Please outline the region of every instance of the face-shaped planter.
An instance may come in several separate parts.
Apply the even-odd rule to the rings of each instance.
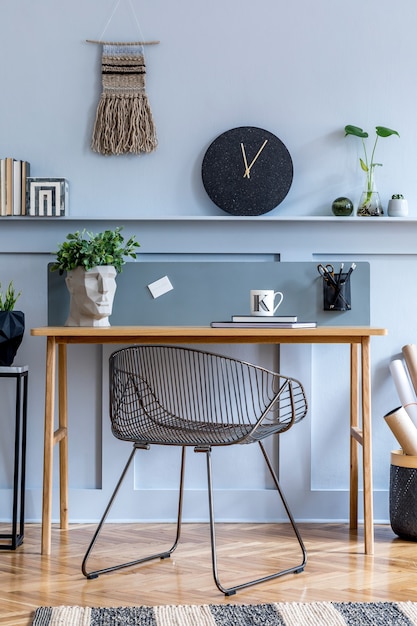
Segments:
[[[112,266],[99,266],[85,271],[81,266],[67,272],[66,282],[70,295],[70,311],[69,316],[65,324],[67,326],[84,326],[103,327],[110,326],[109,317],[111,315],[115,291],[116,291],[116,269]]]

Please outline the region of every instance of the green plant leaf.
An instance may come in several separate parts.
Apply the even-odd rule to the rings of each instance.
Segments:
[[[350,135],[356,136],[362,138],[366,138],[368,137],[368,133],[361,128],[356,126],[350,125],[346,125],[344,131],[345,129],[345,136]]]
[[[0,311],[10,311],[14,310],[15,305],[18,298],[20,297],[21,293],[20,291],[16,294],[13,283],[11,280],[4,295],[1,289],[1,282],[0,285]]]
[[[399,133],[395,130],[386,127],[380,126],[376,126],[376,132],[378,136],[383,137],[388,137],[395,134],[399,137]]]
[[[369,170],[369,169],[366,164],[362,159],[361,157],[360,160],[360,164],[363,171],[368,172]]]
[[[120,232],[122,227],[117,227],[113,231],[107,230],[102,233],[94,234],[84,229],[81,233],[79,231],[68,234],[65,241],[60,244],[56,256],[56,262],[51,266],[51,271],[59,270],[60,274],[66,271],[74,269],[79,266],[83,267],[88,270],[96,266],[113,265],[118,273],[121,272],[126,257],[136,258],[135,250],[141,245],[136,240],[135,236],[130,237],[126,244]]]

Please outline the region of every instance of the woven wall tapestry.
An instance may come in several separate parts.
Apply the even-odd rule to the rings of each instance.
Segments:
[[[145,89],[145,81],[146,71],[143,45],[104,43],[102,51],[102,92],[97,109],[91,146],[94,151],[104,155],[112,155],[149,153],[157,148],[157,135],[148,98]]]

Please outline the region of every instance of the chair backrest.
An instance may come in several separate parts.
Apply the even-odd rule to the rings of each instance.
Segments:
[[[296,380],[237,359],[185,347],[144,345],[127,347],[114,352],[110,358],[110,415],[113,434],[120,439],[152,443],[191,445],[223,445],[233,443],[249,443],[263,438],[275,432],[282,432],[303,418],[308,410],[303,386]]]

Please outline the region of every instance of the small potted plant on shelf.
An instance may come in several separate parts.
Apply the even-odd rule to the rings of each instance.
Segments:
[[[23,338],[25,327],[25,317],[22,311],[15,310],[15,306],[16,302],[20,296],[21,292],[16,293],[13,283],[11,280],[5,292],[3,292],[0,282],[0,366],[11,366]]]
[[[376,136],[373,146],[370,158],[369,159],[365,140],[369,137],[368,133],[358,126],[348,125],[345,128],[345,136],[352,135],[361,139],[364,152],[364,159],[360,158],[360,163],[361,169],[366,173],[366,184],[360,200],[357,212],[357,216],[379,216],[383,214],[383,210],[379,194],[375,186],[374,172],[375,168],[383,165],[374,161],[376,148],[379,137],[383,138],[395,135],[399,137],[399,133],[395,130],[381,126],[375,126]]]
[[[57,271],[61,274],[66,273],[66,284],[70,294],[70,311],[65,326],[110,326],[108,317],[111,315],[114,296],[116,289],[116,274],[121,272],[127,256],[136,259],[136,250],[140,246],[133,235],[126,242],[121,233],[122,228],[118,227],[113,230],[107,230],[101,233],[94,234],[85,230],[68,234],[65,241],[60,244],[56,253],[56,261],[51,267],[51,271]]]
[[[388,206],[388,215],[392,217],[403,217],[408,215],[408,203],[402,194],[394,194],[389,201]]]

